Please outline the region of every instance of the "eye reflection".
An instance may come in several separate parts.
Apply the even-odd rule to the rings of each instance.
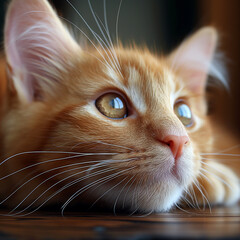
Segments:
[[[190,108],[185,102],[181,100],[181,101],[176,102],[174,106],[174,111],[177,116],[181,122],[182,122],[185,127],[191,127],[193,123],[193,118],[192,113]]]
[[[116,97],[116,98],[110,100],[110,105],[111,105],[113,109],[123,109],[124,107],[122,100],[120,98]]]
[[[178,107],[178,112],[180,117],[190,118],[189,119],[193,116],[192,115],[190,109],[187,105],[183,104],[182,105]]]
[[[97,99],[95,104],[97,109],[104,115],[107,117],[114,119],[122,119],[127,117],[128,116],[128,112],[127,105],[125,101],[119,94],[115,93],[108,93],[103,95]]]

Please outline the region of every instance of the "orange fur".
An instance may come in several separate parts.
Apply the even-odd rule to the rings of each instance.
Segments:
[[[203,192],[211,204],[226,204],[235,203],[239,198],[238,176],[230,169],[232,161],[224,165],[214,160],[201,159],[201,153],[208,153],[214,151],[212,130],[210,120],[206,113],[206,106],[204,89],[206,74],[199,74],[201,85],[191,87],[183,68],[180,72],[170,65],[175,53],[170,57],[159,57],[136,47],[129,49],[117,46],[115,49],[120,71],[110,61],[104,62],[111,55],[111,50],[91,49],[85,52],[74,44],[73,48],[70,45],[68,51],[62,53],[61,66],[62,62],[66,63],[62,68],[58,66],[58,79],[45,75],[43,80],[37,76],[34,80],[38,81],[35,87],[32,82],[27,83],[37,94],[24,95],[24,91],[20,90],[15,81],[21,81],[23,75],[15,72],[17,61],[11,57],[12,53],[5,49],[8,62],[12,70],[9,75],[9,86],[12,86],[6,94],[1,90],[2,101],[1,140],[1,151],[0,182],[1,196],[8,196],[19,186],[23,186],[2,204],[14,208],[21,203],[16,212],[20,209],[27,211],[34,210],[48,199],[47,204],[64,204],[72,194],[82,188],[82,193],[77,199],[76,204],[87,203],[91,205],[98,199],[108,205],[146,212],[159,211],[166,211],[182,200],[191,201],[196,205],[204,202]],[[102,115],[95,106],[95,100],[107,92],[119,93],[127,103],[129,114],[127,118],[114,120]],[[190,141],[186,143],[175,176],[169,169],[169,165],[174,160],[168,145],[161,141],[166,135],[189,136]],[[188,103],[196,120],[192,127],[185,128],[173,111],[172,98],[174,103],[179,97]],[[39,8],[49,9],[47,2],[38,0],[35,5]],[[56,195],[61,188],[78,179],[82,180]],[[6,75],[1,74],[1,89],[5,88]],[[202,30],[200,34],[212,33],[216,39],[215,30]],[[14,0],[7,16],[11,15],[17,1]],[[85,190],[93,181],[99,181],[97,185]],[[56,16],[51,13],[49,17],[57,21]],[[51,85],[43,85],[44,81],[49,81]],[[58,58],[49,60],[49,65]],[[214,52],[215,47],[211,45],[210,49]],[[235,161],[233,167],[240,166]],[[188,196],[195,194],[197,199]],[[15,172],[12,176],[3,177]],[[25,3],[30,0],[20,0]],[[201,171],[201,166],[207,172]],[[112,67],[107,67],[107,62]],[[197,78],[199,73],[194,73]],[[64,35],[67,40],[69,36]]]

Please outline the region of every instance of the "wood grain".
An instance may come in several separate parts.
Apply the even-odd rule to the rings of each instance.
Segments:
[[[65,217],[60,216],[60,214],[39,212],[38,214],[31,215],[27,217],[0,217],[0,239],[135,239],[157,239],[166,238],[171,239],[175,238],[182,239],[240,239],[240,206],[236,206],[229,208],[215,208],[211,210],[196,210],[190,209],[186,212],[179,210],[175,210],[169,213],[154,214],[147,216],[133,216],[121,215],[115,216],[109,213],[66,213]]]

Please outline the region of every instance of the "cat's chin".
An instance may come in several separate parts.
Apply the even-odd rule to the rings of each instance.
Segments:
[[[191,149],[190,151],[183,155],[177,162],[173,163],[174,161],[173,159],[169,159],[168,163],[160,168],[156,168],[152,173],[147,176],[148,180],[146,185],[139,186],[137,190],[139,196],[142,196],[138,198],[139,209],[142,212],[163,212],[168,211],[179,202],[183,194],[184,190],[186,190],[193,180],[194,179],[193,168],[194,168],[193,157]],[[166,168],[164,175],[162,172],[163,168]]]
[[[118,198],[118,209],[121,209],[124,203],[125,208],[130,209],[130,212],[142,213],[163,212],[169,211],[171,209],[178,203],[182,196],[184,191],[184,187],[176,184],[174,180],[166,184],[157,185],[150,187],[146,188],[142,186],[140,186],[126,196],[124,196],[124,199]],[[114,195],[111,196],[115,199]],[[110,200],[108,197],[108,202]]]
[[[94,194],[93,198],[99,199],[111,208],[124,209],[130,209],[130,212],[139,212],[143,213],[156,212],[163,212],[168,211],[178,203],[184,192],[194,179],[193,172],[194,165],[193,158],[193,153],[191,147],[178,159],[177,163],[171,156],[160,156],[151,159],[152,165],[145,166],[141,171],[132,173],[134,175],[128,177],[128,179],[133,179],[132,183],[128,181],[128,185],[124,182],[107,183],[94,190]]]
[[[159,193],[154,195],[150,200],[148,196],[147,195],[145,200],[140,201],[140,206],[139,210],[142,212],[148,213],[149,212],[164,212],[168,211],[174,207],[181,197],[182,196],[183,188],[179,187],[175,187],[177,188],[170,190],[172,191],[167,191],[163,193]]]
[[[102,196],[103,192],[108,193],[103,196],[102,200],[110,206],[110,208],[118,209],[117,212],[129,209],[131,213],[141,213],[164,212],[168,211],[174,207],[175,207],[183,195],[184,191],[192,181],[193,177],[186,171],[190,170],[183,164],[176,169],[177,172],[176,175],[171,173],[163,175],[157,175],[153,173],[141,177],[146,179],[142,183],[141,179],[135,180],[141,183],[130,188],[119,185],[113,189],[111,185],[107,186],[105,185],[98,189],[96,195]],[[127,194],[122,191],[126,188]],[[109,188],[112,190],[108,192]]]
[[[171,176],[166,176],[164,181],[160,183],[160,182],[156,183],[151,186],[149,185],[147,190],[143,185],[139,190],[138,188],[138,191],[141,196],[138,201],[139,206],[139,210],[142,212],[163,212],[168,211],[178,203],[182,196],[184,191],[190,183],[192,179],[193,178],[181,177],[183,176],[177,177],[173,175]]]

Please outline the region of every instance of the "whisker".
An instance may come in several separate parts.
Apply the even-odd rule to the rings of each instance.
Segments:
[[[154,210],[150,210],[149,212],[145,214],[135,216],[141,218],[142,217],[146,217],[150,215],[154,212]]]
[[[131,148],[128,147],[115,144],[112,144],[100,141],[98,141],[96,142],[104,145],[107,145],[115,147],[117,147],[129,150],[133,150],[135,149]]]
[[[29,213],[28,213],[20,216],[25,216],[33,213],[43,206],[43,205],[59,193],[69,187],[81,181],[94,176],[105,173],[109,171],[115,170],[115,168],[108,168],[108,170],[105,169],[103,170],[98,171],[90,176],[84,176],[69,183],[64,186],[53,194],[39,206],[35,209]],[[66,180],[82,173],[86,172],[88,170],[84,170],[86,171],[79,172],[71,175],[60,180],[47,189],[42,193],[29,205],[22,210],[14,214],[9,215],[12,216],[18,215],[23,212],[30,208],[35,202],[39,199],[47,192],[60,183]],[[75,170],[77,169],[73,169],[72,171]],[[12,211],[10,213],[14,211],[12,209]]]
[[[0,178],[0,181],[5,179],[16,174],[25,170],[36,166],[41,165],[45,163],[48,163],[56,161],[60,161],[70,159],[81,157],[90,156],[108,155],[113,156],[119,154],[117,153],[87,153],[81,154],[79,153],[74,156],[70,156],[62,158],[58,158],[52,159],[45,161],[36,163],[20,169],[3,177]],[[80,164],[85,164],[83,163],[82,163]],[[99,162],[98,160],[97,162]]]
[[[140,206],[139,206],[137,207],[136,208],[136,209],[132,211],[129,215],[129,216],[133,216],[140,208]]]
[[[116,54],[115,48],[114,48],[112,40],[110,34],[109,28],[108,26],[107,15],[106,0],[103,1],[104,7],[104,17],[105,27],[106,25],[105,30],[106,31],[110,44],[111,44],[111,48],[114,56],[117,63],[118,69],[121,76],[123,77],[121,72],[120,69],[121,68]]]
[[[233,190],[231,186],[223,179],[212,172],[205,170],[207,169],[201,168],[201,170],[209,174],[210,174],[216,178],[230,189]],[[214,168],[212,168],[215,170],[218,170]]]
[[[99,183],[100,182],[101,184],[101,182],[106,180],[110,178],[111,181],[113,179],[113,175],[115,178],[115,176],[117,177],[122,173],[127,172],[125,171],[129,171],[129,169],[124,169],[126,170],[123,170],[117,173],[115,173],[109,176],[104,177],[93,182],[89,184],[88,184],[77,191],[63,204],[62,209],[62,215],[64,211],[64,210],[68,204],[81,194],[86,191],[91,187]]]
[[[202,185],[200,188],[199,183],[199,182],[194,181],[193,183],[199,191],[201,194],[203,198],[204,209],[205,207],[205,201],[204,201],[205,199],[209,207],[211,213],[211,207],[210,203],[208,199],[201,189],[201,187],[203,187]]]
[[[98,140],[97,141],[87,142],[81,142],[75,145],[72,149],[73,149],[82,144],[87,144],[85,143],[90,144],[100,144],[104,145],[109,146],[120,148],[133,151],[134,149],[132,148],[120,145],[108,143]],[[81,140],[80,137],[79,140]]]
[[[199,171],[200,176],[207,180],[210,185],[215,186],[213,184],[210,180],[205,174],[201,172],[202,168],[200,168],[200,173]]]
[[[105,48],[110,50],[111,60],[113,60],[114,66],[117,71],[121,74],[116,56],[114,53],[114,49],[109,33],[108,33],[106,28],[99,17],[93,12],[93,10],[92,9],[92,13],[96,22],[97,22],[99,28],[106,42],[104,42],[102,38],[96,33],[95,32],[96,36],[100,39],[98,40],[101,41],[105,47]],[[106,37],[101,28],[101,26],[100,25],[101,24],[108,37],[110,42],[109,43],[107,39],[106,38]],[[99,21],[101,23],[99,24]]]
[[[220,171],[219,169],[204,161],[201,161],[201,163],[211,168],[215,171],[223,175],[225,175],[225,172],[224,171]],[[205,170],[207,171],[206,168]]]
[[[205,209],[205,203],[206,205],[205,201],[208,203],[207,195],[206,197],[202,189],[201,188],[202,185],[200,185],[199,181],[195,181],[197,182],[194,182],[194,184],[198,190],[201,194],[203,202],[202,205],[203,203],[203,209]]]
[[[114,215],[116,215],[116,206],[119,198],[121,194],[127,185],[135,176],[135,175],[131,177],[125,184],[122,188],[117,197],[115,201],[113,209]]]
[[[110,44],[106,37],[106,36],[103,31],[96,16],[96,14],[95,14],[91,4],[90,0],[88,0],[88,4],[93,17],[98,27],[98,28],[100,31],[103,37],[106,42],[108,48],[110,48]]]
[[[92,34],[96,39],[98,43],[101,47],[103,51],[104,51],[108,58],[111,63],[112,63],[110,58],[109,57],[109,56],[99,40],[96,36],[97,35],[89,25],[80,13],[69,0],[66,0],[68,3],[74,10],[82,20],[87,27],[90,31]],[[109,67],[111,70],[113,66],[110,65],[109,64],[108,62],[102,54],[98,48],[95,49],[98,51],[105,61],[107,65],[109,65]]]
[[[112,55],[114,54],[111,50],[112,49],[114,49],[112,43],[108,30],[107,22],[104,23],[106,24],[106,29],[103,25],[105,31],[107,34],[109,38],[110,42],[108,40],[101,27],[92,7],[90,0],[88,0],[88,2],[92,15],[93,16],[96,23],[103,37],[106,42],[106,45],[105,43],[100,37],[97,33],[95,33],[96,35],[99,39],[105,46],[105,47],[109,49],[110,51],[111,57],[112,57],[111,60],[109,54],[108,57],[111,62],[116,70],[120,73],[121,77],[122,76],[119,68],[118,67],[117,63],[116,62],[116,58]],[[106,7],[104,4],[104,17],[106,22],[106,20]],[[112,61],[113,59],[113,63]],[[105,1],[104,2],[105,4]]]
[[[0,163],[0,166],[7,161],[15,157],[27,154],[37,154],[41,153],[50,154],[72,154],[76,155],[77,154],[83,154],[81,153],[73,152],[57,151],[27,151],[25,152],[21,152],[13,155],[7,158]]]
[[[28,180],[11,193],[10,195],[0,202],[0,205],[5,202],[18,191],[27,184],[37,178],[49,172],[57,170],[68,167],[72,167],[72,166],[85,164],[97,162],[98,165],[99,163],[99,161],[88,161],[90,162],[86,162],[70,164],[62,166],[47,170],[47,171],[42,172],[39,174],[35,176]],[[46,182],[51,179],[57,176],[70,171],[77,170],[82,168],[86,168],[86,166],[81,166],[83,167],[78,167],[73,169],[67,170],[64,171],[56,174],[50,177],[45,180],[40,184],[33,190],[28,195],[24,200],[29,196],[38,188]],[[109,162],[108,163],[102,162],[102,166],[98,166],[101,167],[108,164]],[[81,173],[85,172],[85,171],[81,172]],[[21,204],[23,202],[22,200]],[[104,161],[103,159],[102,161]],[[87,171],[89,170],[85,170]]]
[[[233,146],[219,151],[219,153],[225,153],[238,148],[240,147],[240,144],[237,144]]]
[[[98,19],[103,28],[108,36],[110,42],[110,46],[106,46],[108,45],[102,40],[98,34],[95,35],[97,35],[99,39],[103,44],[106,48],[107,49],[110,51],[111,59],[113,60],[114,66],[117,71],[121,76],[122,78],[123,76],[120,70],[120,65],[117,57],[116,52],[113,45],[110,35],[107,31],[101,20],[98,16],[96,16]]]
[[[184,191],[191,199],[193,203],[193,204],[185,197],[183,195],[183,201],[185,201],[186,202],[188,206],[192,207],[194,210],[195,208],[194,204],[193,206],[194,202],[194,201],[192,196],[188,190],[186,189],[184,189]]]
[[[137,212],[140,208],[140,206],[138,206],[138,201],[136,200],[140,198],[136,196],[138,194],[136,193],[140,194],[137,192],[137,189],[141,184],[143,180],[144,179],[140,179],[135,186],[134,191],[133,189],[132,200],[131,206],[132,208],[135,204],[136,208],[129,216],[131,216]]]
[[[230,158],[221,158],[223,157],[219,158],[215,158],[209,157],[211,158],[201,157],[201,159],[206,160],[214,161],[218,162],[223,161],[232,161],[230,162],[236,161],[240,161],[240,159],[238,158],[232,158],[234,159]]]
[[[195,204],[198,209],[200,209],[200,207],[198,203],[195,191],[192,185],[191,188],[188,190],[192,191],[194,199],[193,203]],[[194,179],[194,181],[195,181],[195,180]]]
[[[134,179],[129,186],[126,192],[125,193],[124,197],[123,202],[122,208],[126,208],[125,207],[126,196],[127,196],[130,189],[133,184],[136,180],[136,178],[134,178]],[[135,174],[135,176],[136,176],[136,175]]]
[[[76,25],[67,19],[63,17],[60,17],[65,21],[69,23],[82,33],[92,45],[97,51],[103,59],[104,61],[103,63],[99,58],[94,55],[90,54],[90,53],[85,51],[85,53],[86,53],[96,58],[107,67],[111,69],[112,69],[112,67],[108,62],[102,53],[99,49],[94,43],[88,36],[85,32]],[[97,34],[94,32],[93,30],[94,34]]]
[[[240,157],[240,154],[234,154],[220,153],[202,153],[199,155],[204,156],[229,156],[236,157]]]
[[[181,201],[184,201],[188,206],[189,207],[195,209],[197,208],[185,197],[183,197],[182,196]]]
[[[86,53],[93,56],[94,57],[98,59],[101,63],[110,68],[112,68],[108,63],[102,54],[99,50],[98,48],[93,42],[87,35],[84,31],[79,28],[79,27],[69,20],[63,17],[59,16],[59,18],[63,19],[64,21],[69,23],[82,33],[93,46],[99,53],[101,56],[105,61],[105,63],[100,60],[100,59],[93,55],[87,52]],[[34,30],[35,26],[32,26],[34,27],[28,29],[28,30],[24,32],[19,36],[18,36],[17,40],[21,38],[23,37],[21,36],[23,36],[30,31]],[[32,11],[28,12],[23,14],[23,15],[31,13],[48,13],[45,11]],[[42,44],[41,47],[43,47]],[[53,51],[52,48],[51,51]]]
[[[106,191],[104,191],[106,192],[102,194],[91,206],[91,208],[102,198],[108,193],[119,185],[128,178],[126,176],[125,178],[116,184],[112,187]],[[102,183],[101,185],[98,185],[98,187],[105,183],[106,182]],[[93,189],[94,190],[97,188]]]
[[[180,210],[183,212],[187,213],[188,214],[192,214],[192,213],[186,210],[185,210],[182,208],[176,203],[174,205]]]
[[[122,3],[122,0],[120,0],[120,1],[117,14],[116,23],[116,38],[117,46],[119,46],[119,42],[118,31],[119,23],[118,25],[119,21],[120,11]]]
[[[70,165],[65,165],[67,166],[63,166],[55,168],[42,172],[39,174],[35,176],[28,180],[20,186],[9,195],[5,199],[0,202],[0,205],[4,203],[5,202],[19,190],[27,184],[38,177],[52,171],[67,167]],[[57,175],[52,176],[54,177]]]
[[[69,187],[88,178],[93,177],[97,175],[105,173],[117,169],[115,168],[109,168],[107,169],[101,170],[96,172],[80,178],[81,179],[77,179],[67,184],[53,194],[38,207],[33,211],[28,214],[30,214],[36,211],[52,198],[56,195],[64,190]],[[36,199],[28,207],[17,213],[14,215],[20,215],[18,214],[28,209],[29,208],[39,199],[47,192],[55,186],[60,183],[74,176],[84,172],[88,172],[90,170],[88,169],[86,170],[69,176],[61,180],[54,184],[46,190]],[[102,166],[98,166],[101,167],[102,167],[108,164],[110,160],[105,160]],[[118,162],[129,161],[133,159],[134,158],[130,158],[128,159],[122,160],[118,160]],[[115,162],[116,162],[116,160],[112,161]],[[77,169],[73,169],[72,171],[75,170]],[[79,167],[79,169],[81,168],[83,167]],[[39,185],[39,186],[43,184],[43,183]]]
[[[63,174],[67,172],[68,172],[72,171],[77,170],[85,167],[77,167],[79,168],[75,168],[67,170],[66,170],[62,172],[55,174],[52,176],[46,179],[42,182],[29,193],[16,207],[9,212],[9,214],[10,214],[16,210],[20,205],[22,205],[23,202],[27,200],[28,197],[33,193],[42,185],[46,182],[55,177]],[[39,196],[34,202],[22,211],[24,211],[32,206],[39,198]],[[84,171],[80,171],[82,172],[76,173],[79,174],[84,173],[86,170]],[[70,176],[73,177],[74,173],[73,175]],[[40,198],[42,195],[41,193]],[[53,185],[52,187],[54,187]],[[49,188],[48,190],[50,190]]]

